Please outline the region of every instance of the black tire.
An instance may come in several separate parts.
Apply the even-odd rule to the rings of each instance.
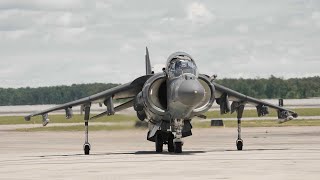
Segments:
[[[84,153],[85,155],[89,155],[90,153],[90,146],[89,145],[85,145],[84,148]]]
[[[160,133],[157,133],[155,140],[156,152],[160,153],[163,152],[163,139]]]
[[[237,140],[236,142],[237,150],[242,150],[243,148],[243,141],[241,140]]]
[[[174,143],[173,142],[174,136],[171,132],[168,137],[168,152],[174,152]]]
[[[177,142],[173,143],[175,144],[174,152],[177,153],[182,153],[182,142]]]

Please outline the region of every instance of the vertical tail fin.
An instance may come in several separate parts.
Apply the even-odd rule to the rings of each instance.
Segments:
[[[146,64],[146,75],[152,74],[152,70],[150,60],[148,48],[146,46],[145,64]]]

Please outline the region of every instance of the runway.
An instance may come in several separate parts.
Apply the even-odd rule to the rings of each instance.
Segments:
[[[303,179],[316,180],[320,179],[320,127],[266,127],[262,128],[243,128],[244,151],[235,151],[236,128],[223,128],[195,129],[192,137],[185,138],[185,143],[183,147],[184,153],[180,154],[165,153],[161,154],[154,153],[154,144],[146,140],[146,130],[119,131],[106,131],[90,132],[89,138],[92,148],[90,156],[82,155],[83,132],[19,132],[0,130],[0,179],[163,179],[248,179],[271,180],[282,179],[299,180]]]

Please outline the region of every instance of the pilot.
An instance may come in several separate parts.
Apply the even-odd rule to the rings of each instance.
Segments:
[[[181,66],[182,64],[180,60],[177,60],[175,64],[175,68],[176,70],[181,69]]]
[[[182,73],[182,62],[179,60],[177,60],[175,64],[175,76],[180,76]]]

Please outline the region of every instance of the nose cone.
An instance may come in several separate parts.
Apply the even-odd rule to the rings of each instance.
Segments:
[[[195,106],[197,105],[203,100],[205,91],[203,87],[198,80],[186,80],[184,81],[183,81],[178,89],[178,95],[180,102],[186,105],[191,106]]]

